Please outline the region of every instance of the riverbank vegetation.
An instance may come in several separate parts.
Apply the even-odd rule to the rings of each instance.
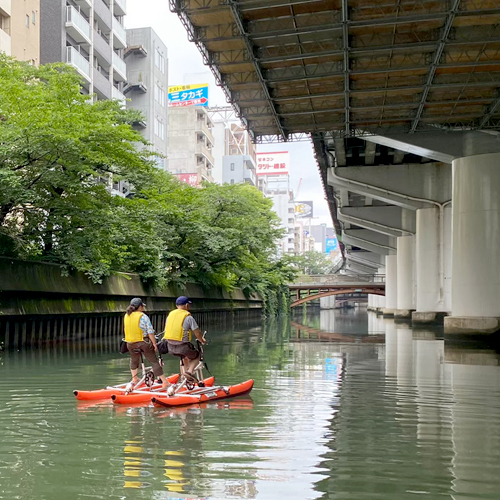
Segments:
[[[278,259],[275,254],[277,240],[282,234],[277,216],[271,209],[272,203],[255,188],[247,185],[227,185],[207,184],[200,188],[191,187],[155,167],[156,159],[141,136],[132,126],[140,117],[135,111],[122,109],[117,101],[98,101],[91,104],[89,97],[80,94],[80,77],[70,68],[61,64],[37,68],[0,56],[0,255],[62,264],[67,270],[83,271],[95,283],[114,273],[125,272],[138,273],[146,283],[159,287],[169,284],[198,283],[204,287],[216,286],[228,290],[240,288],[247,293],[258,292],[263,296],[270,311],[277,310],[283,302],[286,283],[294,278],[296,269],[289,258]],[[120,182],[131,190],[127,197],[112,196],[110,184]]]

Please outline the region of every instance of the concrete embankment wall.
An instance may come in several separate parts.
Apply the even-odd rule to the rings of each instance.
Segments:
[[[73,273],[68,276],[62,275],[62,268],[57,265],[22,261],[0,257],[0,343],[6,348],[23,347],[27,345],[70,339],[96,339],[108,337],[121,337],[123,314],[132,297],[141,297],[147,303],[147,313],[151,318],[157,332],[163,328],[167,314],[175,307],[175,298],[180,295],[186,295],[194,301],[191,310],[202,328],[214,323],[221,328],[238,319],[260,319],[262,310],[262,299],[255,295],[247,297],[239,290],[229,293],[219,289],[205,290],[196,285],[190,284],[183,287],[171,287],[161,290],[146,287],[137,276],[124,274],[106,278],[102,284],[95,284],[81,273]]]

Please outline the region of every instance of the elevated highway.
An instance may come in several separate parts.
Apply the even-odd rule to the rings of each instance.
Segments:
[[[494,332],[500,329],[500,134],[500,0],[272,0],[170,0],[170,8],[178,15],[240,117],[257,142],[297,140],[306,137],[312,140],[325,192],[344,255],[347,270],[361,274],[386,273],[385,315],[410,318],[416,322],[429,322],[445,315],[445,332],[452,333]]]

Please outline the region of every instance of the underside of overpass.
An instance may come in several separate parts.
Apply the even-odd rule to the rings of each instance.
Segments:
[[[496,318],[481,330],[500,328],[500,304],[490,296],[500,296],[500,229],[500,108],[500,0],[208,0],[170,0],[171,10],[177,14],[248,130],[257,142],[300,140],[308,136],[312,141],[325,192],[349,270],[361,273],[385,272],[387,276],[386,303],[387,314],[451,313],[455,317]],[[466,331],[468,327],[458,321],[456,331]]]

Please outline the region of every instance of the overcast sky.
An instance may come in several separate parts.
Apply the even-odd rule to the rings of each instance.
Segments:
[[[215,81],[208,67],[203,64],[202,58],[195,44],[188,41],[187,34],[178,17],[170,12],[168,6],[168,0],[127,0],[126,28],[152,27],[168,47],[168,80],[170,86],[186,83],[203,83],[208,82],[210,86],[209,105],[223,106],[227,104],[222,90],[215,85]],[[302,201],[314,200],[314,215],[313,224],[326,223],[330,228],[332,224],[320,178],[318,168],[313,155],[312,145],[308,142],[273,144],[258,146],[258,152],[289,150],[291,159],[290,172],[290,186],[296,193],[301,177],[302,181],[298,198]],[[203,79],[195,81],[198,77]]]

